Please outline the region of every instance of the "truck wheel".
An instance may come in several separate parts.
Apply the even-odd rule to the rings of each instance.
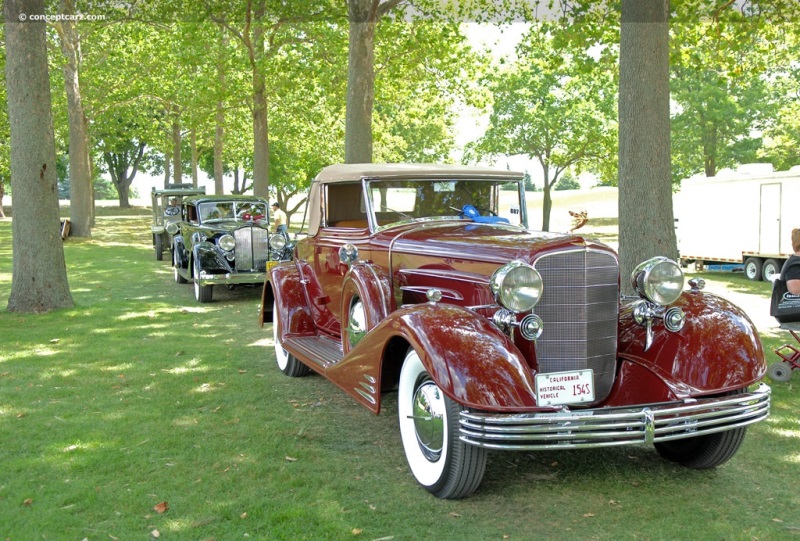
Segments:
[[[780,273],[781,269],[779,263],[774,259],[767,259],[764,263],[762,267],[762,276],[764,281],[770,281],[772,275]]]
[[[709,434],[690,438],[654,443],[655,449],[665,459],[691,469],[711,469],[724,463],[734,456],[743,442],[748,427],[744,426],[722,432]],[[726,394],[733,395],[743,393],[744,389]]]
[[[771,364],[768,368],[768,375],[773,381],[784,382],[790,381],[792,376],[792,367],[789,362],[778,361]]]
[[[296,357],[288,352],[283,348],[278,330],[278,318],[277,303],[273,303],[273,335],[276,359],[279,369],[288,376],[293,377],[302,377],[310,374],[310,369],[296,358]]]
[[[761,279],[762,263],[760,259],[756,258],[749,258],[745,260],[744,267],[745,274],[749,280],[757,281]]]
[[[459,438],[459,417],[462,407],[444,394],[426,371],[416,351],[412,347],[407,354],[401,371],[398,392],[398,410],[401,439],[409,466],[415,478],[424,488],[439,498],[452,499],[467,497],[477,489],[481,482],[485,471],[487,450],[463,443]]]

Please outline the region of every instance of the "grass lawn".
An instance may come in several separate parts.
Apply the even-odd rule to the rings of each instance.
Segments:
[[[149,235],[148,215],[99,216],[92,240],[67,239],[65,249],[74,308],[44,315],[17,315],[4,310],[11,287],[11,221],[0,220],[0,453],[0,538],[13,541],[42,539],[89,540],[129,539],[222,540],[254,539],[411,540],[425,539],[690,540],[753,540],[800,539],[800,374],[790,383],[774,383],[772,417],[750,428],[743,447],[732,461],[713,471],[690,471],[664,461],[648,446],[603,450],[492,454],[482,488],[471,498],[460,501],[439,501],[417,485],[406,466],[399,439],[395,397],[390,395],[381,416],[374,416],[321,377],[287,378],[274,365],[270,326],[257,327],[258,288],[215,289],[213,304],[197,305],[190,286],[175,284],[168,263],[155,261]],[[785,337],[769,336],[764,342],[770,353]],[[749,290],[749,294],[767,296],[766,283]]]

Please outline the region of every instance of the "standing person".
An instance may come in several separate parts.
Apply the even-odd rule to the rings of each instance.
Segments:
[[[288,237],[288,220],[286,214],[282,211],[278,202],[274,202],[271,206],[272,211],[273,215],[273,231],[277,233],[279,232],[283,234]]]
[[[788,292],[794,295],[800,295],[800,229],[797,228],[792,230],[791,235],[792,246],[794,253],[784,264],[782,268],[780,278],[786,281],[787,288]]]

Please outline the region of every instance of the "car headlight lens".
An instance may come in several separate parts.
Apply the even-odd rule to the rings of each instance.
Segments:
[[[286,245],[286,237],[282,234],[273,234],[269,239],[269,245],[272,250],[280,251],[284,249]]]
[[[541,296],[543,288],[541,276],[533,267],[521,261],[514,261],[497,269],[491,277],[490,286],[495,297],[502,306],[517,313],[529,311],[537,304]]]
[[[166,230],[170,235],[174,235],[179,231],[179,227],[177,223],[173,222],[169,222],[166,226]]]
[[[659,256],[645,261],[637,266],[632,273],[631,278],[633,287],[640,296],[653,303],[663,306],[669,305],[677,300],[681,294],[684,283],[684,276],[680,267],[676,262],[664,257]]]
[[[219,237],[218,244],[220,248],[226,251],[231,251],[236,247],[236,242],[233,236],[228,234]]]

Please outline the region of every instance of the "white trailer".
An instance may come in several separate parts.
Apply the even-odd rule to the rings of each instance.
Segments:
[[[681,188],[674,196],[675,223],[681,261],[685,264],[694,262],[700,269],[705,264],[730,263],[743,264],[746,276],[752,280],[768,280],[772,274],[779,272],[783,263],[793,252],[791,244],[791,230],[800,226],[800,166],[796,166],[787,171],[774,172],[771,164],[748,164],[740,167],[734,172],[723,172],[715,177],[695,176],[682,181]]]

